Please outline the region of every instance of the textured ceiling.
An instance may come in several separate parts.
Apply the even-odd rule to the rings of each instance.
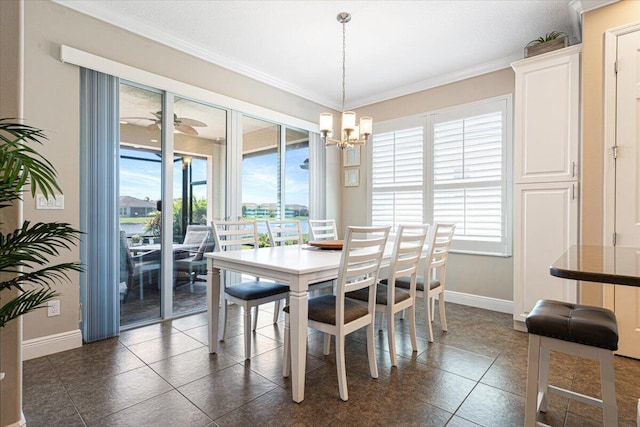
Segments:
[[[341,68],[342,26],[335,20],[338,12],[347,11],[353,15],[347,26],[347,64],[346,105],[353,108],[506,67],[513,61],[523,57],[523,48],[531,40],[551,31],[562,31],[569,35],[571,43],[579,42],[579,18],[569,0],[539,0],[375,1],[273,1],[113,0],[53,0],[58,3],[177,48],[327,106],[339,109],[341,101]]]

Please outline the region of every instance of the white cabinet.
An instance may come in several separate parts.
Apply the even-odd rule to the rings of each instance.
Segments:
[[[576,179],[578,157],[580,121],[580,44],[550,53],[516,62],[512,65],[516,73],[514,112],[514,183],[544,182]]]
[[[524,322],[527,315],[539,299],[549,299],[576,302],[576,281],[557,278],[550,275],[549,266],[566,251],[568,247],[577,243],[578,228],[577,223],[578,204],[577,195],[577,182],[552,182],[550,183],[522,184],[516,186],[515,203],[514,258],[514,321]],[[515,323],[516,328],[521,329],[524,325]]]
[[[577,286],[575,281],[551,277],[549,266],[571,246],[578,243],[578,174],[580,114],[580,58],[581,46],[577,45],[517,62],[512,65],[516,74],[514,113],[514,299],[514,328],[526,331],[524,323],[526,316],[539,299],[551,299],[570,302],[577,302]]]

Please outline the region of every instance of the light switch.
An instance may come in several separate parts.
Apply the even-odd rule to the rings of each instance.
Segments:
[[[60,210],[64,209],[64,195],[60,194],[53,196],[50,195],[47,199],[43,194],[36,194],[36,209],[55,210]]]

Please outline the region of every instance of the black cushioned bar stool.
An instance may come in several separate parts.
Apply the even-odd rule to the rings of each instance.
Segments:
[[[615,387],[613,353],[618,347],[618,334],[615,314],[607,309],[550,300],[539,300],[526,319],[526,324],[529,334],[528,365],[525,410],[525,427],[540,425],[537,421],[538,411],[547,412],[547,393],[552,392],[603,409],[604,426],[617,426],[617,411]],[[600,361],[601,392],[602,399],[584,395],[548,384],[549,362],[550,350],[566,353]]]

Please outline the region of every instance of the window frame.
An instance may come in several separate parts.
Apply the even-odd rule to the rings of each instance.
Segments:
[[[507,94],[405,117],[386,121],[375,124],[374,133],[386,133],[424,125],[423,158],[423,216],[424,222],[432,224],[434,216],[434,179],[433,175],[434,151],[434,127],[436,123],[479,115],[484,113],[496,111],[496,107],[503,111],[502,172],[501,182],[502,194],[502,210],[503,234],[501,242],[484,242],[477,240],[454,238],[450,252],[478,255],[505,257],[510,257],[512,253],[513,241],[512,237],[513,211],[513,160],[512,156],[513,138],[513,94]],[[372,224],[373,190],[373,150],[369,149],[368,156],[367,222]]]
[[[373,124],[375,127],[374,133],[385,133],[394,132],[406,129],[419,127],[423,127],[423,139],[428,131],[427,124],[427,117],[425,113],[390,120]],[[367,188],[367,223],[372,225],[373,219],[373,172],[372,168],[373,162],[373,149],[367,149],[367,165],[368,169]],[[423,146],[422,185],[420,186],[423,193],[423,204],[422,208],[423,214],[423,223],[426,222],[424,213],[427,209],[426,192],[427,181],[426,170],[426,154],[424,148],[424,138],[423,140]],[[418,186],[406,187],[405,185],[404,190],[416,190]],[[392,229],[390,233],[390,237],[395,236],[396,230]],[[394,192],[390,188],[386,192]],[[370,143],[373,144],[373,136]]]
[[[452,252],[509,257],[512,253],[512,232],[513,210],[512,183],[512,148],[513,144],[512,119],[513,110],[512,105],[512,93],[434,111],[427,114],[428,130],[425,141],[427,162],[427,168],[432,171],[434,167],[434,126],[438,123],[472,117],[500,110],[503,112],[502,171],[501,185],[502,191],[502,208],[503,234],[501,242],[484,242],[476,240],[455,237],[451,247]],[[434,193],[435,187],[433,173],[427,175],[428,183],[428,192],[426,196],[428,209],[426,219],[428,223],[433,223],[434,215]]]

